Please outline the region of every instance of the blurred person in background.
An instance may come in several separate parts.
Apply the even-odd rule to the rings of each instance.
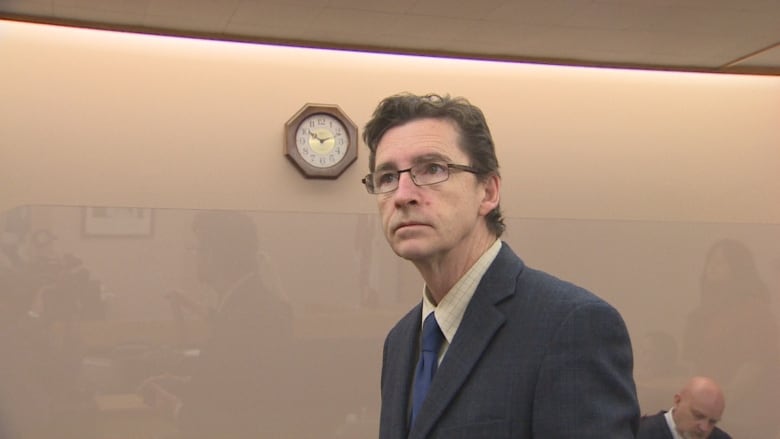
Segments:
[[[673,396],[673,407],[667,411],[662,411],[654,415],[641,417],[637,439],[731,439],[731,436],[716,426],[722,418],[725,408],[725,398],[719,385],[710,378],[697,376],[690,379],[679,392]]]
[[[730,401],[728,427],[734,436],[742,438],[774,438],[778,433],[779,420],[776,409],[780,404],[780,346],[777,321],[771,309],[772,294],[762,279],[752,252],[744,243],[733,239],[722,239],[713,244],[707,253],[700,278],[699,304],[688,316],[683,338],[682,355],[693,374],[713,377],[729,396]]]
[[[176,422],[180,438],[229,438],[233,439],[282,437],[292,428],[288,414],[294,412],[290,402],[285,400],[285,369],[290,367],[290,342],[292,335],[292,308],[271,291],[262,277],[258,265],[258,238],[256,225],[249,216],[241,212],[221,211],[204,211],[196,214],[192,228],[196,242],[195,254],[198,279],[218,293],[217,308],[200,308],[200,315],[208,320],[209,336],[194,363],[191,376],[164,375],[152,377],[144,381],[139,390],[146,402],[160,413]]]

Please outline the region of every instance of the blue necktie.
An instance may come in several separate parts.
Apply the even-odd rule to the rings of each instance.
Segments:
[[[423,325],[421,344],[421,351],[416,371],[412,392],[412,404],[410,425],[412,425],[417,414],[418,414],[429,388],[438,364],[438,353],[441,347],[444,337],[438,325],[433,312],[431,312],[426,318]]]

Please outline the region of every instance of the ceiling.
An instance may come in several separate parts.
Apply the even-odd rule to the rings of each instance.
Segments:
[[[386,0],[0,0],[0,18],[94,28],[239,41],[381,52],[539,63],[745,74],[780,75],[780,0]]]

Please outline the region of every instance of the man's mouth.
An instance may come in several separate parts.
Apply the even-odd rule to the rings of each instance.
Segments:
[[[408,221],[406,222],[402,222],[395,226],[394,229],[395,232],[399,231],[399,230],[411,227],[419,226],[423,226],[426,224],[418,222]]]

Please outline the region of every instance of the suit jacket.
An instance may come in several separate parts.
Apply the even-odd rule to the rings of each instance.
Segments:
[[[666,411],[662,411],[654,415],[643,416],[640,420],[639,430],[637,435],[637,439],[673,439],[673,435],[666,422],[665,415]],[[707,439],[731,439],[731,436],[716,426]]]
[[[632,349],[626,327],[619,313],[603,300],[583,289],[528,267],[503,243],[500,252],[483,277],[463,317],[462,322],[437,371],[422,407],[410,431],[408,424],[410,390],[417,358],[421,320],[420,303],[396,324],[385,340],[381,381],[380,439],[466,438],[471,439],[533,438],[542,439],[575,438],[634,438],[638,425],[639,411],[632,371]]]

